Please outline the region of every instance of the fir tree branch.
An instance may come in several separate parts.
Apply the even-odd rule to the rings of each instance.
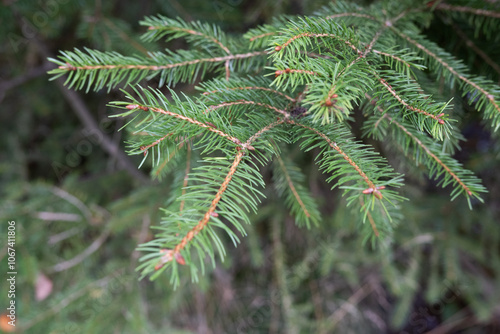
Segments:
[[[296,73],[300,74],[304,74],[316,76],[322,75],[320,73],[308,70],[298,69],[293,69],[287,68],[284,70],[279,70],[275,71],[275,77],[277,77],[284,74]]]
[[[441,2],[434,7],[434,9],[438,10],[449,11],[461,12],[466,13],[470,13],[476,15],[489,17],[494,18],[500,18],[500,12],[490,11],[490,10],[474,8],[465,6],[457,6],[444,3]]]
[[[212,216],[218,216],[215,212],[216,208],[233,177],[246,151],[245,147],[250,147],[253,142],[260,137],[263,133],[284,122],[284,120],[278,120],[266,126],[257,132],[252,136],[242,145],[243,149],[238,150],[233,162],[219,189],[212,200],[208,210],[204,214],[202,219],[171,249],[163,249],[162,252],[164,254],[155,268],[157,270],[167,263],[175,259],[179,264],[184,264],[185,262],[180,252],[188,245],[193,238],[205,228]]]
[[[446,115],[443,113],[437,114],[439,115],[434,115],[424,110],[414,107],[410,105],[400,97],[396,91],[392,88],[392,86],[387,83],[387,81],[382,78],[379,77],[379,81],[391,94],[391,95],[395,97],[397,101],[401,103],[405,108],[415,112],[419,113],[435,120],[440,124],[444,124],[445,121],[441,118]],[[378,77],[378,76],[375,72],[374,74]]]
[[[244,145],[239,139],[229,135],[219,130],[212,126],[198,121],[189,117],[174,113],[157,107],[153,107],[143,106],[136,104],[130,104],[126,106],[127,109],[132,110],[138,109],[146,111],[150,111],[166,115],[191,123],[215,133],[222,137],[227,139],[232,142],[240,146]]]
[[[431,151],[427,146],[422,143],[422,141],[415,136],[407,129],[401,124],[395,120],[387,114],[385,114],[381,117],[388,119],[391,123],[395,125],[400,129],[414,141],[433,159],[460,185],[467,194],[469,196],[473,195],[471,191],[464,183],[456,174],[452,172],[450,168],[446,165],[433,153]]]
[[[383,56],[391,58],[398,62],[402,63],[404,66],[410,68],[411,66],[412,65],[408,62],[395,55],[374,49],[375,50],[372,50],[373,53],[383,55]]]
[[[268,131],[280,124],[284,123],[287,118],[283,119],[279,119],[276,121],[272,123],[261,129],[249,138],[245,144],[247,147],[251,146],[252,143],[260,137],[263,133]]]
[[[366,47],[365,45],[365,50],[360,57],[366,57],[372,50],[375,44],[381,36],[388,26],[389,23],[387,23],[380,29],[379,29],[373,37],[369,44]]]
[[[210,205],[210,207],[203,217],[193,229],[187,233],[187,234],[173,249],[171,253],[166,253],[166,255],[162,258],[161,262],[165,263],[173,259],[177,255],[175,254],[180,254],[180,251],[185,248],[188,243],[207,225],[211,217],[214,213],[218,203],[221,199],[223,194],[226,190],[245,152],[244,150],[238,151],[230,168],[230,169],[217,193],[215,195]]]
[[[221,41],[216,38],[192,29],[178,27],[164,26],[150,26],[149,25],[148,30],[163,30],[183,32],[187,34],[200,36],[216,44],[229,55],[232,53],[229,50]]]
[[[436,179],[440,174],[445,173],[445,177],[442,180],[443,186],[447,185],[450,181],[458,185],[452,192],[453,199],[462,192],[465,193],[470,207],[470,197],[474,197],[482,201],[477,192],[482,192],[486,191],[477,178],[473,177],[469,171],[462,169],[460,165],[455,160],[448,156],[442,154],[441,145],[434,143],[426,136],[418,136],[416,131],[396,120],[388,114],[378,105],[376,107],[379,112],[384,114],[375,121],[373,120],[368,121],[365,127],[368,133],[376,134],[379,139],[386,137],[385,132],[382,126],[382,121],[387,120],[409,139],[416,147],[421,149],[431,160],[425,160],[418,150],[415,150],[416,160],[423,159],[425,164],[429,169],[430,178],[435,175]],[[409,146],[409,142],[405,142],[404,138],[396,138],[398,143],[406,149],[404,151],[406,155]],[[371,100],[371,98],[367,93],[367,98]]]
[[[145,146],[141,146],[140,148],[144,153],[146,155],[149,148],[153,147],[157,145],[164,140],[172,135],[173,134],[167,134],[165,135],[151,144]]]
[[[278,52],[285,49],[286,47],[296,40],[302,38],[306,37],[310,38],[314,38],[329,37],[343,42],[356,52],[360,52],[359,51],[354,44],[350,41],[342,38],[337,35],[334,34],[322,33],[323,34],[306,32],[291,37],[284,43],[275,47],[275,51]]]
[[[371,213],[368,210],[367,215],[368,219],[370,223],[372,229],[376,237],[379,237],[379,233],[375,223],[374,218],[373,218]],[[362,197],[360,197],[360,201],[363,208],[365,205],[364,201]]]
[[[160,52],[151,53],[149,58],[134,56],[124,56],[115,52],[103,52],[87,49],[85,53],[77,49],[73,51],[61,52],[59,59],[49,58],[49,60],[60,66],[48,73],[53,75],[52,80],[68,74],[66,85],[80,89],[86,86],[88,91],[92,86],[96,90],[106,87],[110,89],[123,82],[127,84],[136,83],[145,78],[152,79],[155,75],[160,75],[160,87],[164,84],[174,85],[178,82],[192,82],[199,76],[203,77],[207,71],[211,71],[223,62],[228,70],[227,64],[231,61],[245,61],[246,59],[266,55],[267,51],[258,51],[215,57],[207,57],[208,53],[203,52],[179,50],[175,53],[167,50],[165,54]]]
[[[278,32],[267,32],[269,33],[265,33],[258,35],[254,36],[248,39],[252,42],[258,39],[265,37],[272,36],[278,34]]]
[[[68,62],[68,63],[59,66],[58,69],[67,71],[90,70],[118,70],[125,69],[130,70],[135,69],[140,70],[157,71],[179,67],[188,65],[192,65],[205,62],[223,62],[231,60],[243,59],[267,54],[267,51],[256,51],[247,53],[230,55],[218,57],[206,58],[192,60],[164,65],[141,65],[137,64],[105,65],[93,65],[75,66]]]
[[[500,74],[500,67],[496,62],[492,60],[490,56],[488,55],[475,44],[457,24],[453,23],[452,25],[453,29],[461,39],[465,42],[466,46],[470,48],[489,65],[499,74]]]
[[[293,120],[287,120],[286,122],[289,124],[295,125],[306,129],[313,132],[322,138],[327,142],[329,146],[339,153],[354,169],[368,185],[369,189],[373,189],[372,190],[373,195],[379,199],[382,199],[383,197],[379,189],[367,176],[362,170],[343,150],[334,142],[326,135],[313,128],[295,121]]]
[[[394,32],[401,37],[419,49],[439,63],[445,68],[452,74],[460,80],[466,84],[474,88],[486,97],[494,107],[499,114],[500,112],[500,107],[495,100],[494,95],[471,80],[463,75],[459,73],[451,66],[437,55],[433,52],[409,36],[402,32],[398,30],[391,27]],[[493,117],[496,119],[500,117],[497,113],[497,115]]]

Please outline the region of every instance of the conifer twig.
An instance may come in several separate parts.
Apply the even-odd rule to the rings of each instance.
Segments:
[[[445,116],[445,114],[443,113],[436,115],[434,115],[426,111],[419,108],[414,107],[410,105],[393,89],[391,85],[389,85],[385,79],[379,77],[378,80],[405,108],[410,110],[421,114],[431,118],[435,120],[440,124],[444,124],[445,122],[441,117]]]
[[[495,18],[500,18],[500,12],[498,12],[482,9],[475,8],[464,6],[457,6],[444,3],[442,3],[442,2],[435,6],[435,9],[439,10],[454,11],[459,12],[470,13],[475,15],[484,16]]]
[[[185,248],[188,243],[207,225],[218,204],[222,197],[222,195],[226,190],[245,152],[244,150],[239,150],[236,155],[228,173],[225,178],[222,184],[217,192],[214,197],[209,208],[202,218],[194,228],[187,233],[177,245],[173,248],[172,253],[168,253],[171,260],[173,254],[174,258],[176,254],[180,254],[180,251]]]
[[[371,189],[373,190],[369,193],[373,193],[378,199],[382,199],[383,197],[379,189],[383,189],[376,186],[368,177],[363,171],[344,151],[334,142],[327,136],[316,129],[303,124],[297,122],[293,120],[287,120],[286,122],[290,124],[302,127],[311,131],[315,133],[319,136],[323,138],[329,145],[332,148],[336,151],[351,165],[367,184],[370,190]]]
[[[214,37],[210,36],[207,35],[195,30],[186,28],[167,26],[150,26],[149,25],[148,30],[163,30],[178,31],[182,31],[188,34],[194,35],[201,36],[211,41],[216,44],[223,50],[228,54],[232,54],[231,53],[227,47],[220,41]]]
[[[59,69],[63,69],[68,71],[89,70],[100,70],[129,69],[146,70],[157,71],[161,70],[170,69],[177,67],[196,64],[204,62],[224,62],[229,60],[233,60],[249,58],[264,55],[268,53],[265,51],[256,51],[242,54],[237,54],[218,57],[196,59],[182,62],[169,64],[165,65],[140,65],[136,64],[110,65],[96,65],[74,66],[69,63],[67,63],[58,67]]]
[[[180,257],[180,251],[184,249],[189,242],[199,233],[201,232],[208,223],[211,217],[215,215],[215,211],[217,206],[233,177],[246,151],[246,147],[251,147],[252,142],[260,137],[263,133],[284,122],[282,119],[268,125],[257,132],[252,136],[241,146],[244,149],[238,149],[233,162],[219,189],[215,195],[211,203],[209,208],[205,213],[202,218],[181,240],[172,250],[163,250],[164,254],[156,268],[162,267],[161,265],[170,261],[175,258],[178,262]]]
[[[238,145],[242,144],[240,140],[225,133],[219,130],[214,127],[198,121],[189,117],[174,113],[167,110],[164,110],[160,108],[154,107],[143,106],[135,104],[132,104],[125,107],[130,110],[136,109],[140,109],[146,111],[150,111],[167,115],[191,123],[215,133],[225,138]]]
[[[414,140],[429,156],[433,159],[462,187],[469,196],[473,195],[471,191],[457,175],[440,159],[424,144],[423,144],[421,140],[415,136],[402,125],[386,113],[380,118],[385,118],[402,130],[402,131]]]
[[[157,145],[162,141],[171,136],[173,134],[166,134],[161,138],[157,140],[151,144],[146,146],[141,146],[140,149],[146,154],[148,149]]]
[[[342,41],[352,49],[357,52],[359,52],[359,51],[355,45],[350,41],[346,39],[344,39],[334,34],[324,33],[323,34],[313,33],[305,32],[307,33],[302,33],[294,36],[289,39],[284,43],[275,47],[275,51],[278,52],[282,50],[292,43],[294,41],[301,38],[306,37],[320,38],[321,37],[329,37]]]
[[[465,83],[473,87],[486,97],[500,114],[500,107],[495,100],[493,94],[492,94],[477,84],[470,80],[466,77],[458,73],[455,69],[442,59],[433,52],[428,49],[424,46],[411,38],[407,35],[392,27],[390,28],[398,35],[425,53],[430,57],[434,59],[438,62],[456,77]]]
[[[465,42],[466,46],[470,48],[489,65],[499,74],[500,74],[500,67],[496,62],[491,59],[491,57],[478,47],[466,34],[458,25],[453,23],[452,25],[453,29],[461,39]]]

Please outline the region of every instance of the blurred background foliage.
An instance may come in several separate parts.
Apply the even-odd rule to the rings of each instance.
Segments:
[[[136,2],[88,0],[70,1],[3,0],[0,5],[0,102],[0,203],[1,235],[6,236],[6,221],[17,221],[17,333],[431,333],[500,333],[500,163],[499,134],[489,135],[475,110],[456,94],[455,111],[467,140],[455,157],[481,177],[487,187],[486,203],[469,210],[463,201],[449,202],[449,194],[420,177],[408,177],[405,195],[413,200],[403,206],[406,219],[396,230],[394,243],[375,250],[362,244],[362,235],[336,191],[329,191],[309,155],[304,154],[302,169],[309,174],[308,184],[317,199],[325,220],[311,230],[297,228],[270,186],[265,191],[266,201],[247,229],[248,235],[226,260],[195,285],[187,280],[174,292],[164,276],[153,282],[139,281],[136,271],[139,255],[134,248],[151,237],[150,230],[162,217],[159,208],[169,201],[169,185],[179,181],[167,178],[161,182],[149,180],[147,164],[137,171],[141,157],[124,155],[127,133],[120,132],[121,120],[107,118],[115,112],[106,104],[123,96],[118,90],[86,94],[67,90],[60,83],[47,81],[48,58],[63,50],[86,47],[130,54],[154,51],[155,46],[144,43],[137,37],[143,32],[138,23],[144,16],[157,14],[216,23],[228,32],[241,33],[280,14],[311,14],[327,1],[282,0],[278,1],[221,0],[148,1]],[[428,37],[464,61],[473,72],[500,81],[500,33],[488,41],[462,14],[453,16],[440,12],[427,28]],[[396,167],[401,155],[378,146]],[[1,268],[7,268],[5,236],[0,249]],[[8,302],[2,278],[1,313]],[[438,96],[444,90],[437,81],[429,84]],[[174,41],[165,47],[183,48],[182,42]],[[193,93],[193,86],[176,87]]]

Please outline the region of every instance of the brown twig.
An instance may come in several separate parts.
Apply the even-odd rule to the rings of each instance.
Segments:
[[[150,111],[163,114],[191,123],[215,133],[225,138],[238,145],[242,145],[242,142],[237,138],[231,136],[215,128],[214,127],[198,121],[189,117],[174,113],[160,108],[154,107],[143,106],[135,104],[131,104],[126,106],[126,108],[131,110],[136,109],[140,109],[146,111]]]
[[[176,63],[164,65],[139,65],[135,64],[125,65],[98,65],[78,66],[74,66],[69,63],[62,65],[57,68],[64,69],[69,71],[86,70],[97,70],[106,69],[110,70],[115,69],[133,69],[146,70],[157,71],[161,70],[170,69],[183,66],[196,64],[204,62],[224,62],[229,60],[244,59],[267,54],[267,51],[257,51],[243,54],[227,55],[227,56],[208,58],[204,58],[187,61]]]
[[[470,39],[468,37],[457,24],[452,24],[453,28],[453,29],[461,39],[465,42],[466,46],[470,48],[489,65],[498,73],[500,74],[500,66],[494,61]]]
[[[399,128],[406,134],[414,140],[428,155],[433,159],[459,184],[470,197],[472,194],[471,190],[464,183],[456,174],[452,172],[450,168],[444,163],[433,153],[430,150],[426,145],[422,143],[422,141],[415,136],[407,129],[401,124],[395,120],[387,114],[383,114],[382,118],[387,118],[391,123],[395,125]]]
[[[362,170],[340,147],[327,136],[319,131],[315,129],[305,125],[292,120],[285,121],[290,124],[302,127],[311,131],[315,133],[326,141],[329,145],[332,148],[340,154],[356,171],[368,185],[369,188],[373,189],[373,193],[378,199],[382,199],[383,197],[380,191],[375,185]]]
[[[228,173],[225,178],[219,189],[215,195],[213,199],[209,208],[202,218],[194,228],[190,230],[174,248],[172,252],[175,257],[175,254],[180,254],[180,251],[185,248],[188,243],[207,225],[218,204],[222,197],[222,194],[226,191],[227,187],[236,171],[237,168],[245,152],[244,150],[237,151],[237,153]]]
[[[450,72],[459,79],[469,85],[473,87],[484,95],[491,103],[498,112],[500,112],[500,106],[496,102],[493,95],[477,84],[473,82],[464,76],[459,74],[455,69],[442,59],[422,45],[405,34],[392,27],[390,28],[401,37],[421,50],[429,56],[433,58],[443,66]]]
[[[424,110],[414,107],[410,105],[404,100],[400,97],[398,93],[392,88],[392,86],[387,83],[387,81],[382,78],[379,78],[379,82],[399,101],[404,107],[410,110],[424,115],[435,120],[440,124],[444,124],[446,122],[441,118],[446,114],[442,113],[438,114],[439,115],[434,115]]]
[[[439,3],[435,8],[435,9],[440,10],[444,10],[462,12],[469,13],[481,16],[485,16],[495,18],[500,18],[500,12],[490,11],[491,10],[478,9],[465,6],[457,6],[451,5],[444,3]]]
[[[162,265],[175,259],[178,263],[185,264],[184,259],[180,253],[195,236],[202,231],[209,221],[211,217],[218,215],[215,212],[217,206],[233,177],[248,147],[251,147],[251,144],[265,132],[284,122],[284,120],[279,120],[268,125],[260,130],[251,137],[242,146],[241,144],[242,149],[237,150],[236,155],[227,175],[213,199],[210,206],[196,226],[193,227],[172,250],[160,250],[164,254],[161,258],[159,263],[155,267],[155,269],[160,269]]]

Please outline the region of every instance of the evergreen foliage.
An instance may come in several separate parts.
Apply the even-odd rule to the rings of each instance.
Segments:
[[[146,56],[130,56],[88,49],[61,52],[57,59],[50,59],[60,67],[50,72],[54,78],[67,75],[67,87],[79,89],[112,89],[119,84],[132,87],[124,102],[116,102],[112,105],[127,110],[117,116],[130,118],[128,125],[137,135],[130,144],[130,154],[151,155],[156,174],[180,149],[198,151],[202,158],[194,168],[187,167],[181,195],[164,212],[164,217],[152,240],[138,248],[146,253],[139,268],[143,274],[155,277],[167,269],[174,287],[179,285],[180,265],[189,267],[193,280],[198,280],[199,269],[203,272],[207,256],[215,266],[215,253],[224,259],[226,251],[221,240],[221,229],[236,244],[246,233],[242,223],[250,223],[248,213],[257,212],[265,183],[260,173],[267,164],[274,160],[273,181],[299,225],[310,226],[321,219],[311,196],[301,184],[305,178],[283,155],[290,145],[297,143],[303,152],[314,151],[319,169],[328,176],[326,182],[342,189],[346,205],[356,208],[362,224],[370,224],[372,230],[363,232],[373,243],[390,237],[396,221],[391,214],[405,198],[397,192],[403,184],[403,176],[392,169],[384,158],[354,137],[348,125],[357,109],[368,119],[365,123],[366,133],[377,139],[402,148],[402,152],[427,169],[427,175],[444,187],[449,186],[452,200],[461,195],[466,198],[471,208],[486,190],[479,179],[444,151],[443,141],[457,132],[450,101],[441,102],[428,93],[421,82],[422,74],[443,80],[444,84],[470,98],[491,127],[496,130],[500,125],[500,90],[491,80],[470,74],[462,63],[423,35],[421,22],[428,22],[436,10],[429,4],[416,5],[412,2],[400,2],[395,6],[386,1],[363,8],[340,2],[325,7],[314,16],[278,18],[271,24],[251,29],[244,37],[228,35],[215,25],[157,16],[140,21],[147,29],[142,38],[147,42],[169,41],[183,37],[189,46],[188,50],[151,52]],[[204,93],[190,97],[166,90],[167,96],[158,89],[142,88],[138,83],[159,77],[158,87],[201,81],[197,88]]]
[[[269,2],[238,2],[156,1],[123,5],[120,1],[30,2],[6,2],[0,16],[8,33],[0,36],[7,53],[2,55],[0,98],[8,112],[0,114],[2,143],[9,149],[2,155],[0,218],[18,223],[19,330],[26,333],[57,332],[192,333],[210,330],[217,333],[330,333],[334,332],[379,333],[442,331],[463,328],[475,333],[497,332],[500,267],[499,197],[499,78],[499,6],[495,1],[371,1],[371,6],[352,1],[335,1],[318,10],[316,2],[284,1],[278,6]],[[50,55],[53,78],[66,79],[66,88],[57,81],[33,80],[18,97],[9,86],[23,81],[25,65],[45,64]],[[72,117],[72,100],[87,92],[85,102],[101,122],[99,133]],[[43,301],[34,296],[39,278],[44,276],[54,283],[53,293]],[[127,161],[112,152],[123,141],[133,163],[122,173]],[[101,152],[103,132],[112,137],[115,147]],[[42,52],[40,46],[65,50],[56,57]],[[291,13],[313,13],[306,16],[274,15],[282,8]],[[143,171],[150,172],[153,183],[140,176]],[[103,128],[102,118],[117,128]],[[107,107],[116,114],[108,121]],[[3,82],[5,72],[15,79]],[[241,21],[250,29],[240,32]],[[147,276],[156,282],[136,279]]]

